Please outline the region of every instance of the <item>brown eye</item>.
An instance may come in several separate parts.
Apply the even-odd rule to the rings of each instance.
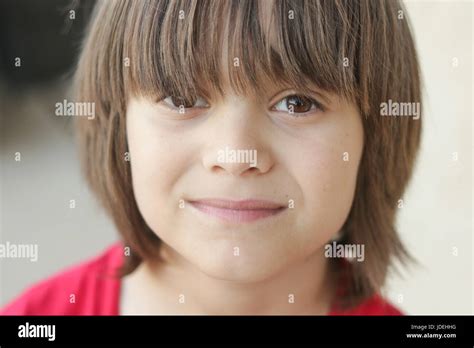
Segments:
[[[182,106],[185,108],[189,108],[194,106],[195,100],[186,100],[186,99],[182,97],[170,96],[173,106],[178,107]]]
[[[299,95],[290,95],[280,100],[273,108],[278,111],[287,112],[291,114],[305,113],[315,109],[322,109],[321,105],[315,100],[311,98],[305,96]]]
[[[165,98],[162,101],[170,107],[175,109],[182,108],[204,108],[209,106],[208,104],[203,98],[199,97],[186,98],[182,97],[174,96],[169,96]]]
[[[293,95],[288,98],[286,98],[286,105],[289,110],[293,105],[293,112],[301,113],[302,112],[307,112],[312,109],[310,108],[314,105],[313,104],[310,99],[305,97],[294,95]]]
[[[286,98],[286,105],[289,110],[293,109],[293,112],[300,113],[308,112],[311,108],[313,104],[311,100],[309,98],[302,96],[293,95]]]

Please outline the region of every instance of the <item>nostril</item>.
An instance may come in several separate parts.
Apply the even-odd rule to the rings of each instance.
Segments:
[[[216,165],[212,167],[211,170],[214,173],[219,173],[227,171],[222,167],[217,165]]]

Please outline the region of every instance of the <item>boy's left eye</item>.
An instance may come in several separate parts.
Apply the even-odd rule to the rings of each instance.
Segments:
[[[317,101],[309,97],[301,95],[289,95],[281,100],[272,107],[272,110],[290,113],[291,114],[301,114],[306,113],[313,110],[323,110],[322,105]]]
[[[163,102],[169,107],[173,109],[182,108],[204,108],[209,107],[209,104],[201,97],[195,97],[187,99],[183,97],[169,96],[165,98],[164,97]]]

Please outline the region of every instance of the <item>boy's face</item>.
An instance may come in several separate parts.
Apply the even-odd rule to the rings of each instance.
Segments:
[[[323,260],[324,246],[342,227],[351,208],[363,143],[362,121],[355,105],[344,101],[336,96],[325,93],[326,101],[316,94],[308,96],[325,105],[324,112],[306,99],[291,97],[299,94],[294,90],[269,86],[267,97],[258,100],[227,93],[224,97],[208,102],[198,98],[194,108],[186,108],[184,114],[179,112],[180,99],[168,98],[158,103],[142,98],[130,98],[127,110],[127,132],[135,197],[142,215],[149,226],[165,244],[165,248],[176,257],[184,259],[212,277],[237,281],[256,281],[265,279],[301,260],[315,255]]]

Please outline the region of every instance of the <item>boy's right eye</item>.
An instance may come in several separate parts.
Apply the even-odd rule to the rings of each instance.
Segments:
[[[174,110],[176,109],[189,108],[205,108],[209,107],[209,104],[203,98],[199,97],[192,98],[188,98],[172,96],[165,97],[162,101],[166,106]]]

